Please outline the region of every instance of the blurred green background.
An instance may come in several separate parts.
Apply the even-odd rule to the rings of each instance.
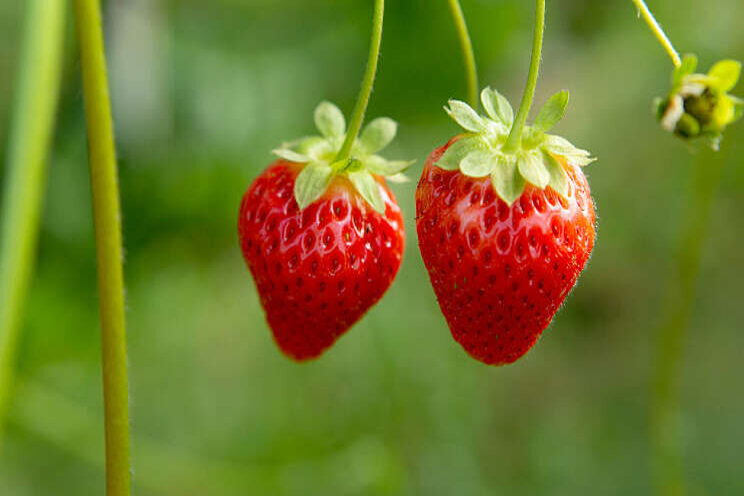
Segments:
[[[111,0],[105,3],[105,25],[120,168],[125,246],[135,488],[138,495],[339,495],[646,494],[653,490],[647,415],[656,329],[691,188],[693,164],[709,155],[689,149],[659,129],[650,112],[652,97],[667,92],[671,65],[628,1],[566,0],[548,2],[547,34],[538,104],[559,89],[570,89],[573,102],[558,132],[600,157],[587,171],[599,212],[598,243],[589,266],[561,313],[535,349],[515,365],[491,369],[470,359],[452,339],[438,308],[416,246],[413,195],[416,182],[393,186],[407,220],[408,245],[402,269],[388,296],[320,360],[300,367],[284,358],[274,346],[236,240],[239,199],[253,178],[272,161],[269,151],[281,142],[313,131],[312,110],[321,99],[330,99],[350,113],[361,79],[368,45],[370,0]],[[69,15],[64,80],[46,195],[37,271],[28,299],[17,365],[19,378],[0,461],[0,495],[100,494],[103,487],[102,404],[96,274],[83,109],[72,21]],[[744,494],[744,398],[742,388],[744,346],[742,293],[744,226],[744,124],[729,131],[720,156],[727,163],[704,245],[704,255],[683,366],[681,420],[686,469],[693,494]],[[400,122],[399,138],[387,155],[419,160],[409,174],[416,177],[429,152],[457,131],[441,108],[449,97],[464,97],[464,77],[456,38],[445,0],[388,1],[381,65],[368,116],[390,115]],[[490,83],[518,103],[527,68],[534,4],[523,0],[464,0],[484,86]],[[656,0],[650,3],[681,51],[696,51],[704,68],[726,56],[744,60],[744,4],[739,0]],[[5,156],[25,2],[0,0],[0,156]]]

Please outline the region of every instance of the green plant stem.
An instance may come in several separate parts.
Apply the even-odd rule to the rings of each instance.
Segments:
[[[105,59],[99,0],[74,0],[74,9],[80,56],[88,135],[89,159],[93,204],[98,272],[99,300],[101,320],[106,466],[106,488],[108,496],[126,496],[131,492],[128,386],[122,259],[122,246],[117,169]]]
[[[675,49],[672,43],[663,30],[646,4],[644,0],[632,0],[638,10],[639,14],[644,20],[660,43],[664,48],[672,60],[675,67],[679,67],[681,64],[681,59],[678,53]]]
[[[478,109],[478,84],[477,67],[475,59],[473,46],[463,11],[459,0],[448,0],[451,12],[457,32],[462,52],[463,60],[465,68],[468,92],[468,102],[472,108]]]
[[[504,148],[505,152],[512,152],[520,148],[523,130],[533,102],[539,73],[542,50],[545,19],[545,0],[536,0],[536,14],[530,67],[525,91],[514,123]]]
[[[684,221],[677,244],[674,272],[669,279],[658,327],[649,415],[654,470],[658,494],[666,496],[677,496],[685,493],[680,417],[680,385],[684,344],[693,308],[703,249],[712,208],[721,177],[725,159],[718,154],[705,152],[696,160],[690,186],[692,193],[682,217]]]
[[[41,204],[61,81],[61,66],[64,35],[65,5],[64,0],[33,0],[28,3],[22,56],[17,89],[18,93],[11,125],[7,176],[4,190],[0,231],[0,433],[4,425],[14,381],[14,362],[21,317],[33,269],[39,230]]]
[[[379,58],[382,36],[384,13],[384,0],[375,0],[373,18],[373,26],[370,46],[366,69],[361,89],[353,111],[351,119],[345,140],[336,158],[337,162],[349,159],[354,144],[358,136],[362,126],[374,84]]]

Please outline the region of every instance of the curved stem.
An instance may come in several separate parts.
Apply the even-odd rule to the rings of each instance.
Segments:
[[[88,135],[89,155],[98,270],[99,301],[101,321],[106,467],[106,490],[108,496],[127,496],[131,493],[128,386],[122,261],[121,220],[117,172],[101,20],[99,0],[74,0],[74,9],[80,56]]]
[[[680,384],[685,339],[693,309],[704,244],[708,238],[707,234],[711,212],[722,175],[725,158],[718,154],[703,153],[695,162],[690,181],[691,194],[682,218],[683,222],[677,244],[675,265],[667,283],[657,334],[649,416],[652,450],[658,494],[671,496],[685,493],[685,482],[683,466],[683,451],[681,443],[680,410]]]
[[[536,13],[531,60],[528,78],[524,94],[514,123],[504,148],[505,152],[512,152],[518,149],[521,145],[522,132],[531,108],[533,101],[539,74],[540,62],[542,51],[545,16],[545,0],[536,0]]]
[[[468,92],[468,102],[472,108],[477,109],[478,105],[478,85],[477,66],[475,60],[474,51],[464,14],[461,6],[459,0],[448,0],[450,8],[458,35],[462,52],[463,60],[465,67]]]
[[[65,2],[61,0],[35,0],[29,2],[17,91],[18,95],[10,135],[8,158],[8,171],[3,198],[0,232],[0,433],[4,425],[14,380],[14,361],[21,317],[34,263],[39,229],[41,207],[46,175],[46,166],[51,145],[61,79],[65,17]]]
[[[375,0],[373,19],[373,27],[369,54],[365,73],[361,89],[353,111],[346,137],[341,149],[336,157],[336,161],[343,161],[348,159],[351,154],[352,148],[361,129],[372,91],[377,69],[379,57],[382,35],[384,12],[384,0]]]
[[[681,64],[681,59],[678,53],[675,49],[672,43],[663,30],[647,6],[644,0],[632,0],[638,9],[639,14],[644,20],[668,54],[672,60],[675,67],[679,67]]]

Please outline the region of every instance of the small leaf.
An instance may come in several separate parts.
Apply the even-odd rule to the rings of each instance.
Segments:
[[[361,145],[368,154],[373,154],[387,147],[393,140],[397,132],[397,123],[390,118],[382,117],[373,120],[367,125],[361,134],[360,141]]]
[[[736,116],[736,105],[734,100],[728,95],[725,94],[720,96],[713,111],[713,117],[712,119],[715,126],[720,129],[723,129],[734,121]]]
[[[467,130],[476,133],[486,132],[487,126],[483,119],[467,104],[458,100],[449,100],[449,108],[445,106],[445,111],[462,127]]]
[[[324,101],[317,106],[314,113],[314,118],[317,129],[327,138],[339,138],[344,135],[346,128],[346,123],[342,112],[337,106],[330,102]]]
[[[712,86],[720,92],[725,93],[729,91],[735,87],[741,74],[742,66],[740,62],[732,60],[726,60],[716,63],[709,72],[709,77],[713,79]]]
[[[687,76],[693,74],[697,68],[698,60],[696,56],[691,54],[688,54],[683,57],[681,65],[674,70],[672,80],[672,86],[675,88],[682,84],[682,80]]]
[[[306,138],[300,141],[297,147],[297,152],[302,155],[309,157],[315,161],[321,161],[329,155],[333,153],[333,146],[327,139],[317,136]]]
[[[501,160],[491,175],[491,181],[498,196],[510,206],[522,195],[525,187],[525,180],[519,172],[513,157],[506,157],[506,160]]]
[[[543,162],[541,154],[533,152],[529,152],[518,156],[517,161],[520,174],[529,182],[539,188],[544,189],[548,184],[550,180],[550,175],[544,163]]]
[[[550,179],[548,184],[553,190],[564,198],[568,198],[569,182],[566,173],[562,165],[550,154],[546,152],[543,152],[543,161],[550,175]]]
[[[362,170],[357,172],[352,172],[348,174],[348,177],[360,195],[379,213],[384,214],[385,210],[385,204],[381,193],[379,184],[370,172]]]
[[[415,161],[390,161],[376,155],[374,155],[364,159],[364,166],[372,173],[387,177],[399,174],[409,168]]]
[[[596,161],[588,151],[577,148],[567,140],[559,136],[546,134],[540,147],[554,155],[563,157],[571,164],[583,167]]]
[[[508,127],[512,126],[514,119],[514,112],[512,107],[508,99],[497,91],[492,90],[496,97],[496,111],[501,118],[502,122]]]
[[[564,116],[569,100],[569,95],[568,91],[562,91],[552,96],[540,110],[532,127],[534,132],[539,133],[543,133],[553,128]]]
[[[451,145],[435,164],[437,166],[443,169],[453,171],[459,169],[461,161],[470,153],[474,151],[485,150],[489,150],[487,145],[479,136],[472,136],[470,137],[462,138]]]
[[[305,208],[322,196],[329,184],[333,174],[332,168],[328,165],[317,163],[312,163],[304,168],[298,175],[295,182],[294,193],[297,203],[301,210]]]
[[[487,151],[472,151],[460,162],[460,169],[463,174],[467,176],[476,178],[485,177],[491,174],[494,169],[498,164],[498,158],[493,152]]]
[[[283,149],[278,149],[272,150],[273,154],[283,159],[291,162],[300,163],[309,163],[312,159],[306,155],[298,153],[292,150],[281,148]]]
[[[394,183],[401,184],[408,183],[411,181],[409,177],[404,174],[400,173],[390,176],[386,177],[387,181]]]

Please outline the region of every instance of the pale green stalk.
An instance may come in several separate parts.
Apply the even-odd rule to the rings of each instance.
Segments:
[[[451,12],[457,32],[461,48],[466,74],[468,102],[472,108],[478,109],[478,82],[477,69],[472,42],[469,33],[463,10],[459,0],[448,0]]]
[[[11,127],[0,231],[0,433],[5,421],[14,383],[14,363],[21,319],[35,260],[40,220],[40,213],[60,88],[62,51],[64,36],[65,4],[64,0],[33,0],[28,2],[22,55]]]
[[[640,15],[644,20],[660,43],[664,48],[672,60],[675,67],[679,67],[681,64],[681,59],[678,53],[675,49],[672,43],[663,30],[647,6],[644,0],[632,0],[636,6]]]
[[[520,149],[523,130],[533,103],[539,73],[542,50],[545,19],[545,0],[536,0],[536,14],[530,67],[525,91],[518,112],[506,143],[504,147],[504,152],[511,152]]]
[[[374,84],[379,58],[382,36],[384,13],[384,0],[375,0],[373,18],[373,27],[369,52],[366,69],[361,89],[353,111],[346,137],[342,147],[336,157],[336,162],[345,161],[349,158],[354,144],[362,126]]]
[[[74,0],[74,9],[80,56],[88,135],[90,173],[92,190],[98,272],[99,301],[101,321],[104,410],[106,465],[106,491],[108,496],[127,496],[131,493],[128,382],[123,282],[121,221],[116,160],[99,0]]]

